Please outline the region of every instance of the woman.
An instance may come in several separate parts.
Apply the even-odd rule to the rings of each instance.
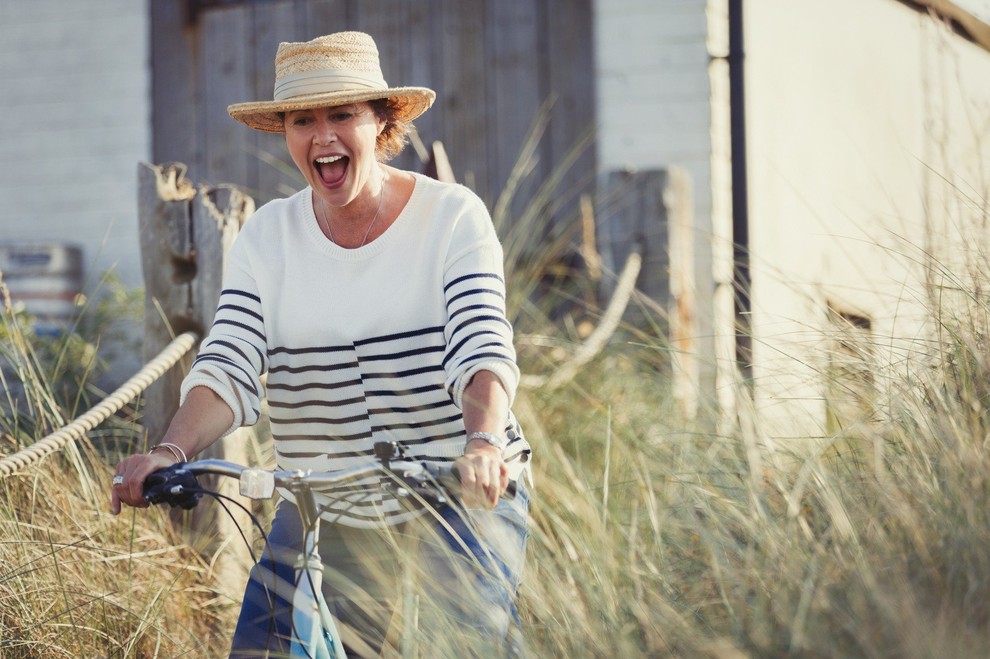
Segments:
[[[443,525],[402,507],[373,483],[322,494],[321,555],[326,565],[325,592],[337,619],[360,637],[344,635],[353,652],[378,652],[386,634],[400,563],[395,540],[416,525],[435,524],[435,542],[422,542],[412,560],[442,580],[429,599],[493,648],[503,644],[514,616],[513,599],[521,577],[528,496],[521,481],[514,501],[499,498],[526,467],[530,450],[509,408],[519,377],[505,310],[502,252],[484,204],[470,191],[384,164],[402,149],[411,121],[431,106],[435,92],[419,87],[389,88],[381,75],[377,47],[367,34],[347,32],[278,47],[274,101],[230,105],[229,115],[252,128],[284,134],[290,156],[309,186],[291,197],[264,205],[246,224],[230,252],[215,322],[182,386],[182,402],[163,439],[146,455],[131,455],[117,466],[111,503],[114,514],[125,504],[142,508],[141,486],[148,473],[199,453],[223,435],[259,419],[264,373],[277,463],[281,469],[337,470],[370,459],[375,441],[398,441],[416,459],[455,461],[462,480],[464,512],[449,512]],[[284,648],[279,641],[290,633],[284,615],[274,615],[263,584],[290,577],[299,539],[297,512],[284,492],[264,555],[292,558],[258,563],[248,584],[233,645],[235,653]],[[455,580],[457,559],[439,543],[473,555],[474,572],[465,582]]]

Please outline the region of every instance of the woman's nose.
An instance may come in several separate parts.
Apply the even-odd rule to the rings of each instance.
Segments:
[[[318,122],[316,132],[316,143],[320,145],[328,145],[334,141],[336,137],[334,127],[331,122],[323,120]]]

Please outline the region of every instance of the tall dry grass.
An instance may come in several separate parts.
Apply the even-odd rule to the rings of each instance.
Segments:
[[[962,657],[990,655],[990,354],[988,301],[973,293],[954,309],[932,305],[930,322],[941,329],[939,340],[903,358],[916,366],[887,381],[882,413],[838,431],[811,452],[763,442],[759,419],[746,405],[747,387],[739,385],[739,424],[717,436],[708,419],[683,419],[670,396],[661,318],[645,329],[627,328],[565,388],[521,390],[517,408],[536,452],[531,538],[520,603],[527,646],[534,657]],[[110,469],[119,446],[143,444],[136,409],[91,435],[90,441],[47,460],[43,465],[0,480],[0,657],[223,657],[238,604],[222,593],[237,587],[217,582],[214,560],[174,532],[161,510],[107,514]],[[596,310],[567,311],[593,283],[568,281],[563,291],[541,274],[569,250],[568,229],[539,225],[546,213],[531,213],[506,240],[511,289],[526,293],[513,298],[513,320],[534,340],[521,344],[523,371],[544,373],[579,340],[578,323]],[[9,396],[0,419],[0,453],[32,442],[78,410],[94,351],[84,347],[45,346],[24,333],[10,310],[4,314],[0,356],[24,384],[19,400]],[[548,235],[553,248],[527,249],[532,235]],[[449,639],[421,638],[420,648],[435,647]]]
[[[127,511],[118,518],[109,514],[109,470],[118,452],[143,443],[133,407],[94,430],[89,437],[27,469],[0,478],[0,658],[222,656],[224,646],[216,631],[229,626],[237,606],[216,587],[209,559],[178,535],[162,511]],[[28,321],[7,302],[0,325],[0,455],[8,455],[36,441],[73,418],[103,393],[93,384],[101,371],[98,346],[76,331],[57,337],[37,337],[30,331]],[[126,303],[107,316],[107,323],[129,310]],[[92,326],[98,338],[107,328],[101,321]],[[100,304],[88,308],[102,314]]]
[[[754,436],[741,432],[721,437],[677,417],[649,346],[616,345],[581,373],[573,385],[553,393],[525,391],[520,400],[537,454],[532,536],[521,602],[528,644],[534,656],[781,656],[890,657],[983,656],[990,648],[987,604],[990,600],[990,536],[986,409],[990,400],[990,369],[983,332],[942,319],[953,331],[928,379],[903,382],[884,422],[809,455],[788,455],[794,468],[783,469]],[[160,511],[135,511],[117,519],[107,514],[108,462],[86,444],[21,475],[4,478],[0,520],[0,627],[4,657],[105,656],[222,656],[236,604],[221,595],[209,562],[173,533]],[[847,445],[882,442],[883,463],[846,458]]]
[[[583,388],[533,405],[547,424],[537,443],[540,450],[530,571],[522,596],[536,656],[742,656],[913,657],[986,656],[990,648],[987,606],[990,584],[990,537],[986,397],[978,408],[957,393],[959,388],[985,388],[990,376],[986,354],[966,351],[967,380],[944,379],[944,384],[905,382],[893,419],[881,427],[835,437],[815,454],[773,455],[743,431],[722,438],[680,422],[663,403],[662,386],[640,370],[630,355],[613,356],[582,375]],[[884,462],[879,466],[848,446],[883,443]]]

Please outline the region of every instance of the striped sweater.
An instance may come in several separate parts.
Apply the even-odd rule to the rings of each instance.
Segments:
[[[512,400],[519,379],[510,324],[506,319],[502,251],[486,208],[477,196],[462,186],[445,184],[417,175],[414,191],[404,210],[382,236],[359,249],[345,250],[325,239],[312,210],[312,190],[307,188],[287,199],[268,202],[246,223],[229,254],[217,313],[212,327],[182,388],[183,399],[191,388],[204,385],[217,393],[235,413],[231,430],[258,421],[263,392],[260,376],[266,373],[267,399],[277,464],[281,469],[333,470],[367,462],[377,441],[399,441],[416,458],[450,460],[464,452],[465,430],[461,413],[463,391],[474,372],[488,369],[500,379]],[[358,527],[397,523],[412,515],[383,494],[376,478],[321,493],[318,498],[327,519]],[[506,421],[510,455],[530,450],[511,412]]]

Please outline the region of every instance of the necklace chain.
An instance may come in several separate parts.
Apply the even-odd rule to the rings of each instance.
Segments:
[[[362,247],[366,244],[371,232],[372,228],[376,222],[382,210],[388,175],[383,171],[382,185],[381,188],[379,202],[376,212],[372,220],[369,224],[363,239],[358,248]],[[326,204],[324,199],[320,197],[323,225],[327,232],[329,239],[336,244],[338,244],[332,233],[327,215]]]

